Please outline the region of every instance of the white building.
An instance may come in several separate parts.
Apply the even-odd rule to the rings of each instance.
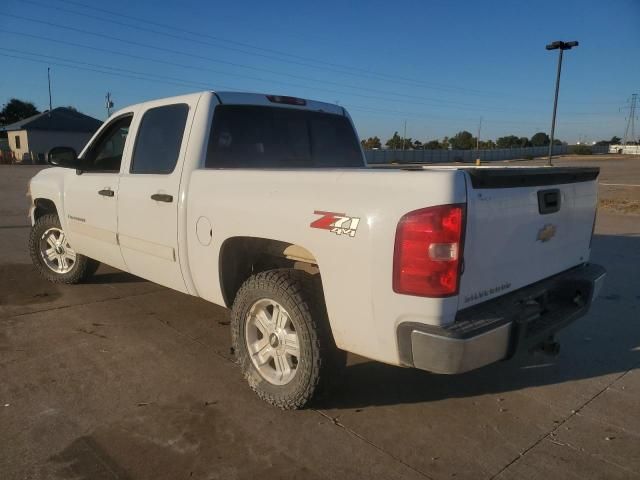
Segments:
[[[626,154],[631,154],[640,155],[640,145],[609,145],[609,153]]]
[[[46,153],[52,148],[58,146],[72,147],[79,153],[94,133],[102,123],[101,121],[66,107],[59,107],[52,110],[37,114],[9,125],[1,126],[0,131],[7,131],[9,147],[14,157],[16,162],[33,163],[44,163]]]

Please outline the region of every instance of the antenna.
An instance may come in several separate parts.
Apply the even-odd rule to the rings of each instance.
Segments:
[[[111,98],[111,93],[107,92],[105,96],[105,106],[107,113],[107,119],[111,114],[111,110],[114,106],[114,103]]]

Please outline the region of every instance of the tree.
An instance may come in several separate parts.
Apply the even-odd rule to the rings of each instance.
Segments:
[[[450,143],[453,149],[468,150],[475,148],[476,143],[475,139],[471,133],[467,131],[460,131],[455,136],[450,139]]]
[[[391,149],[400,150],[405,150],[413,148],[413,143],[411,138],[404,138],[400,137],[397,131],[395,131],[393,137],[388,140],[385,145]]]
[[[424,146],[425,149],[433,150],[442,149],[443,147],[441,143],[437,140],[432,140],[425,143]]]
[[[498,148],[516,148],[520,147],[520,138],[514,135],[510,135],[498,138],[496,142]]]
[[[531,138],[530,142],[531,142],[532,146],[536,147],[543,146],[548,146],[550,142],[550,138],[546,133],[542,132],[536,132]]]
[[[519,147],[523,148],[531,146],[531,143],[527,137],[520,137],[519,140]]]
[[[601,140],[596,143],[597,146],[603,146],[616,145],[621,143],[621,139],[617,136],[613,136],[610,140]]]
[[[24,101],[14,98],[13,98],[6,104],[5,104],[0,112],[0,125],[7,125],[40,113],[33,103]]]
[[[420,150],[424,148],[423,144],[419,140],[415,140],[413,143],[413,144],[412,148],[416,150]]]
[[[381,140],[376,136],[372,137],[370,137],[366,140],[362,140],[361,143],[364,149],[377,149],[381,148]]]

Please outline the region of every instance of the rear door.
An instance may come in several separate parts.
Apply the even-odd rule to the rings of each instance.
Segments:
[[[154,106],[140,111],[139,120],[133,133],[135,137],[130,163],[120,179],[118,206],[118,235],[121,251],[130,272],[165,286],[181,291],[186,291],[178,256],[178,211],[180,204],[180,186],[182,167],[188,136],[188,129],[195,106],[187,102]]]
[[[464,251],[464,268],[460,286],[460,308],[464,308],[528,285],[588,261],[590,252],[590,243],[597,201],[597,169],[519,168],[489,168],[483,169],[469,169],[467,180],[467,221]]]

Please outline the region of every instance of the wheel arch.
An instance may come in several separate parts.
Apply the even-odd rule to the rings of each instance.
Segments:
[[[46,198],[39,197],[34,199],[33,202],[32,222],[34,222],[44,215],[49,214],[55,214],[60,216],[56,205],[54,201],[50,199]]]
[[[219,254],[219,279],[222,295],[226,306],[230,308],[240,287],[250,276],[263,271],[279,268],[291,268],[304,271],[312,275],[320,275],[320,269],[315,256],[311,251],[300,245],[278,240],[256,237],[239,236],[226,239],[221,246]]]

